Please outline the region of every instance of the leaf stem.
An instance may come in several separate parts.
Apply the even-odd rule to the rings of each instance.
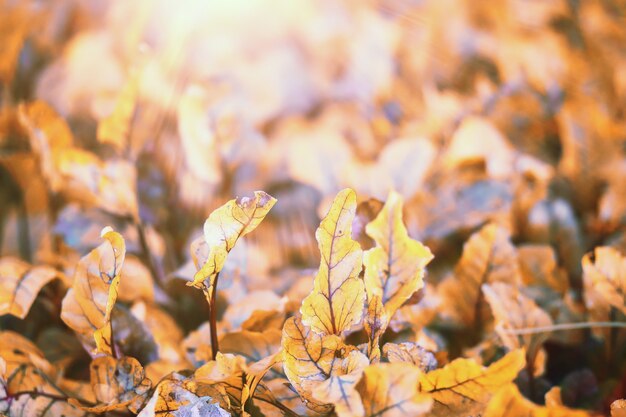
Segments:
[[[584,329],[598,327],[621,328],[626,328],[626,322],[582,322],[578,323],[568,323],[556,324],[551,326],[537,327],[514,329],[503,329],[502,331],[511,335],[522,335],[542,333],[557,331],[562,331]]]

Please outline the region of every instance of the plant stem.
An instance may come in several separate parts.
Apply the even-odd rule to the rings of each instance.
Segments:
[[[219,277],[219,273],[217,273],[213,282],[211,286],[208,287],[204,284],[203,291],[204,293],[209,305],[209,311],[210,334],[212,357],[214,361],[219,350],[217,332],[216,324],[217,322],[217,311],[216,306],[217,290],[217,286]],[[209,295],[209,291],[211,292]]]

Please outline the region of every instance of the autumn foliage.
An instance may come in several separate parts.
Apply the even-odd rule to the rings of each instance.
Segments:
[[[626,417],[626,9],[621,1],[324,0],[185,0],[176,5],[149,0],[104,2],[0,0],[0,417],[114,416],[165,417],[596,417]]]

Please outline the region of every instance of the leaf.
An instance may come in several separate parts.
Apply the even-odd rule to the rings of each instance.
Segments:
[[[503,282],[514,284],[522,283],[518,263],[516,249],[510,242],[508,231],[494,224],[488,224],[479,231],[473,234],[463,247],[463,253],[454,270],[454,277],[443,282],[440,287],[442,298],[444,298],[444,304],[453,318],[467,326],[474,326],[481,329],[483,323],[490,317],[488,309],[483,300],[481,286],[486,283]]]
[[[230,417],[230,413],[226,411],[229,407],[230,403],[223,387],[218,384],[213,385],[198,383],[177,373],[173,373],[158,384],[151,399],[137,417],[184,417],[195,416],[218,417]]]
[[[154,304],[138,302],[132,306],[131,311],[132,315],[141,321],[152,337],[158,349],[158,355],[159,359],[179,364],[181,369],[185,367],[186,363],[181,346],[183,339],[183,333],[174,319],[167,313]],[[125,272],[127,265],[125,264]]]
[[[34,390],[50,392],[56,392],[52,386],[48,383],[48,375],[53,373],[53,369],[37,346],[29,340],[17,333],[10,331],[0,332],[0,357],[3,361],[3,370],[2,375],[5,387],[11,392],[30,391]]]
[[[587,306],[590,310],[606,308],[607,304],[617,309],[626,315],[626,257],[622,256],[616,249],[609,247],[597,247],[593,255],[589,254],[585,255],[582,260],[583,268],[583,276],[585,292],[585,299]]]
[[[509,353],[501,359],[484,368],[472,359],[456,359],[444,367],[424,374],[420,379],[421,392],[430,394],[434,401],[433,416],[440,416],[454,415],[462,410],[466,414],[481,412],[492,394],[515,379],[520,370],[525,367],[525,352],[521,349]]]
[[[368,337],[367,350],[368,357],[372,363],[376,363],[380,361],[380,340],[388,326],[389,322],[389,317],[382,304],[380,296],[375,295],[370,298],[368,303],[366,315],[363,325]]]
[[[403,198],[397,193],[391,191],[383,208],[374,220],[366,226],[366,233],[376,242],[377,246],[365,252],[363,256],[363,262],[365,266],[365,283],[368,299],[375,295],[380,296],[389,318],[418,290],[424,286],[423,278],[425,273],[425,266],[432,260],[433,256],[429,249],[417,241],[410,238],[402,220]]]
[[[333,404],[335,413],[340,417],[362,416],[364,412],[363,405],[360,395],[356,390],[356,384],[361,378],[365,369],[369,364],[368,358],[362,353],[357,350],[353,350],[338,361],[339,364],[328,379],[317,384],[313,384],[312,395],[314,399],[322,403]]]
[[[555,406],[545,407],[537,405],[524,398],[519,391],[516,385],[511,383],[506,385],[495,394],[489,403],[484,414],[485,417],[589,417],[593,415],[588,412],[580,410],[575,410],[560,406]]]
[[[314,281],[314,288],[311,294],[304,299],[301,306],[302,320],[303,324],[309,326],[316,332],[326,334],[340,334],[360,321],[362,316],[365,293],[363,281],[359,277],[362,267],[362,252],[358,243],[351,238],[352,224],[356,209],[356,194],[351,189],[345,189],[337,194],[328,213],[315,233],[321,255],[320,267]]]
[[[383,354],[390,363],[410,363],[416,365],[424,372],[428,372],[437,368],[437,360],[433,353],[413,342],[405,342],[400,344],[392,343],[386,343],[383,347]]]
[[[244,197],[231,200],[211,213],[204,225],[204,240],[209,249],[205,259],[197,259],[197,252],[192,244],[192,255],[199,270],[194,276],[193,282],[187,283],[198,288],[204,288],[206,279],[210,279],[206,293],[211,295],[211,289],[214,284],[217,274],[222,270],[228,253],[232,250],[238,239],[255,230],[276,202],[276,199],[262,191],[254,191],[254,198]]]
[[[64,152],[66,152],[72,148],[74,139],[72,133],[64,119],[50,106],[45,101],[37,100],[28,104],[22,103],[18,109],[19,120],[28,132],[31,146],[34,151],[39,154],[42,172],[53,192],[59,192],[63,185],[63,179],[57,167],[56,161],[62,157]]]
[[[94,406],[82,406],[78,400],[70,400],[70,403],[77,405],[87,411],[99,413],[127,408],[136,414],[144,403],[152,384],[150,380],[145,377],[145,371],[138,361],[131,357],[124,357],[119,360],[109,356],[103,356],[92,360],[90,367],[90,381],[98,404]]]
[[[271,328],[262,332],[242,331],[233,333],[229,333],[220,339],[220,351],[224,353],[230,353],[242,356],[249,362],[254,362],[259,361],[278,352],[281,346],[281,330]]]
[[[418,391],[418,383],[422,374],[418,367],[402,363],[382,363],[368,366],[364,371],[362,379],[358,382],[356,389],[362,398],[365,417],[391,417],[418,416],[429,411],[432,405],[432,399]]]
[[[0,315],[6,314],[10,314],[23,320],[27,315],[33,303],[39,292],[48,282],[62,275],[53,268],[45,266],[32,266],[27,263],[16,258],[8,257],[0,258]]]
[[[626,417],[626,400],[622,399],[621,399],[614,401],[611,405],[611,417]]]
[[[283,366],[285,374],[295,389],[303,399],[308,407],[319,412],[329,412],[330,407],[321,402],[315,400],[312,395],[312,383],[324,381],[331,377],[337,356],[341,357],[341,350],[344,345],[340,338],[335,335],[320,334],[305,326],[299,319],[293,317],[287,320],[283,328],[281,344],[284,352],[284,361]]]
[[[139,75],[136,71],[130,75],[129,78],[118,95],[116,103],[112,113],[108,116],[99,121],[97,129],[97,137],[99,142],[110,144],[119,151],[126,148],[130,139],[132,124],[132,120],[135,113],[139,90]]]
[[[53,193],[63,193],[67,198],[91,205],[95,205],[111,213],[123,216],[129,215],[136,219],[138,215],[138,206],[136,192],[136,168],[132,163],[119,159],[103,161],[95,154],[75,146],[71,132],[65,121],[49,105],[42,101],[35,101],[21,104],[18,111],[20,122],[28,132],[31,146],[40,159],[42,173],[46,179],[50,188]]]
[[[503,343],[509,350],[524,348],[527,354],[528,362],[531,367],[535,366],[535,361],[543,343],[549,336],[550,332],[544,332],[519,335],[511,334],[510,330],[528,329],[551,326],[553,323],[551,317],[532,300],[523,294],[517,288],[505,283],[497,282],[490,285],[486,284],[481,288],[492,310],[496,325],[495,329]]]
[[[72,286],[63,300],[61,312],[61,318],[68,326],[88,340],[94,338],[97,352],[111,354],[113,350],[111,338],[111,312],[117,298],[121,270],[125,256],[125,243],[123,237],[109,227],[104,227],[100,236],[106,240],[102,244],[80,260],[77,266]]]
[[[529,244],[518,247],[520,269],[523,279],[525,285],[531,285],[548,287],[560,294],[565,293],[569,286],[567,274],[563,273],[558,268],[555,253],[551,246],[547,245],[536,245]]]
[[[69,417],[84,416],[84,412],[63,400],[45,397],[48,394],[60,397],[64,394],[55,386],[51,382],[54,376],[54,369],[43,356],[42,352],[30,341],[19,334],[9,331],[0,332],[0,413],[7,412],[9,416],[21,416],[54,417],[62,415]]]

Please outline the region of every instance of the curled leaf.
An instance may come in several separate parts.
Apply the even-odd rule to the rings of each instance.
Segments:
[[[432,415],[438,416],[455,415],[446,413],[462,412],[466,413],[481,412],[492,395],[502,387],[514,380],[518,373],[525,365],[525,352],[521,349],[510,352],[501,359],[485,368],[473,360],[461,358],[455,360],[444,367],[424,374],[420,379],[421,392],[430,394],[435,402]]]
[[[316,332],[326,334],[339,334],[349,329],[355,324],[359,322],[362,316],[365,293],[363,281],[359,277],[362,267],[362,251],[359,244],[351,238],[352,224],[356,209],[356,195],[352,189],[345,189],[337,194],[328,213],[315,233],[321,255],[320,267],[314,281],[314,288],[311,294],[304,299],[301,306],[302,322]]]
[[[39,292],[48,282],[59,276],[60,273],[53,268],[45,266],[32,266],[27,263],[16,258],[8,257],[0,259],[0,315],[6,314],[10,314],[24,320]]]
[[[121,270],[125,256],[125,242],[121,235],[107,227],[102,230],[101,236],[106,240],[102,244],[81,259],[77,266],[72,286],[63,300],[61,315],[63,321],[76,332],[88,340],[94,338],[97,352],[111,354],[113,349],[111,341],[111,313],[117,298]]]
[[[429,411],[433,402],[430,396],[418,392],[418,383],[422,374],[418,367],[402,363],[382,363],[368,366],[364,371],[362,379],[358,382],[356,389],[362,399],[365,417],[389,417],[418,416]]]
[[[244,197],[231,200],[211,213],[204,225],[204,241],[207,251],[200,257],[202,244],[192,245],[192,254],[199,270],[194,276],[194,280],[186,285],[203,288],[207,279],[209,280],[208,289],[214,285],[216,275],[222,270],[228,253],[232,250],[238,239],[255,230],[276,202],[275,198],[262,191],[254,191],[254,198]],[[209,295],[212,291],[206,290]]]

